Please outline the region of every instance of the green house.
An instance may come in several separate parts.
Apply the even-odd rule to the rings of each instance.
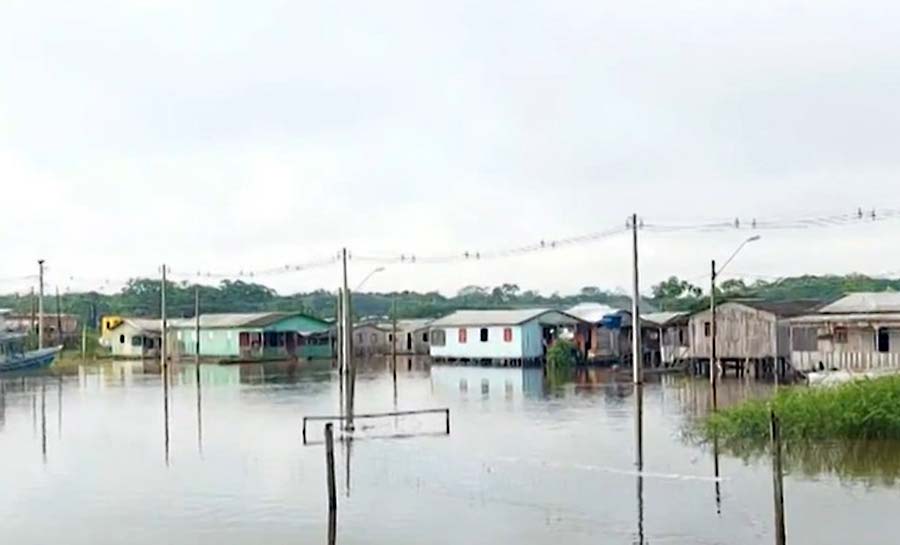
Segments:
[[[242,361],[267,360],[294,358],[332,358],[332,345],[329,332],[331,323],[300,313],[266,312],[262,313],[219,314],[200,314],[199,347],[200,357]],[[196,323],[194,318],[171,320],[168,342],[173,352],[185,356],[195,356],[197,343],[195,335]]]

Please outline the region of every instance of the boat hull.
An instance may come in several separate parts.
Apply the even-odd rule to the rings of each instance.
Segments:
[[[62,347],[49,348],[26,352],[20,356],[6,359],[0,361],[0,373],[18,371],[34,370],[49,367],[55,360]]]

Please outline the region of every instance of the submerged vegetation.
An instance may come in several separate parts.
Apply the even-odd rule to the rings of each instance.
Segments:
[[[783,388],[770,400],[751,400],[711,415],[699,425],[701,434],[706,439],[716,438],[725,446],[739,447],[741,443],[764,442],[769,438],[770,410],[774,410],[781,420],[782,436],[787,440],[803,440],[822,441],[841,439],[865,440],[900,439],[900,375],[882,378],[852,382],[832,388],[815,389]]]

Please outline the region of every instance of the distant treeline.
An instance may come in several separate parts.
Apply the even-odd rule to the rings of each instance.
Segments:
[[[522,290],[514,283],[495,287],[467,286],[450,298],[437,292],[420,293],[407,291],[392,293],[367,293],[353,294],[354,314],[358,317],[389,316],[395,300],[399,318],[413,318],[441,316],[459,309],[478,308],[543,307],[563,309],[582,302],[598,302],[617,308],[630,308],[631,300],[629,296],[589,286],[572,295],[544,295],[532,290]],[[807,276],[786,278],[775,281],[758,281],[748,284],[741,280],[726,280],[718,286],[717,295],[723,299],[752,298],[767,300],[812,299],[833,300],[848,292],[900,290],[900,280],[871,278],[861,275],[842,276]],[[259,284],[225,280],[218,286],[200,286],[201,312],[303,311],[323,318],[332,318],[335,313],[335,294],[321,290],[290,295],[280,295],[270,288]],[[110,295],[93,292],[65,294],[61,296],[61,312],[80,316],[95,325],[98,317],[107,314],[153,317],[160,316],[160,281],[153,279],[133,279],[118,293]],[[700,287],[675,277],[651,287],[651,296],[642,302],[643,308],[649,310],[693,310],[707,305],[707,296]],[[167,289],[168,313],[172,317],[192,316],[194,307],[194,284],[169,282]],[[8,295],[0,297],[0,308],[10,308],[23,313],[31,312],[34,302],[30,296]],[[55,298],[49,294],[45,298],[45,311],[50,313],[56,312]]]

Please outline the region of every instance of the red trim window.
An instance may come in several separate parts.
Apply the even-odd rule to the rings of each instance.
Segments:
[[[503,336],[504,342],[508,342],[506,343],[512,342],[513,338],[513,335],[512,328],[504,328],[503,332]]]
[[[465,344],[467,341],[467,330],[464,328],[460,328],[458,331],[458,342],[461,344]]]

